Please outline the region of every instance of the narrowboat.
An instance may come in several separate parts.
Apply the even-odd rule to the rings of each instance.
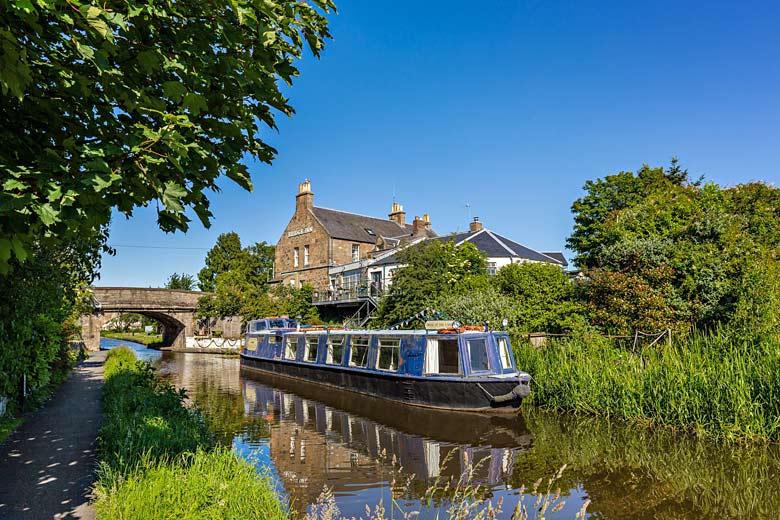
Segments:
[[[508,413],[517,411],[521,402],[530,392],[530,375],[517,369],[507,333],[480,327],[462,327],[456,322],[427,322],[425,330],[347,330],[335,328],[302,327],[291,319],[265,319],[248,322],[246,340],[240,356],[242,368],[264,372],[418,406],[473,412]]]

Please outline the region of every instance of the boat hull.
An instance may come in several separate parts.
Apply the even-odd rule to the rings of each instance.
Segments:
[[[516,379],[497,380],[479,379],[453,379],[411,378],[399,375],[351,370],[340,367],[288,362],[249,356],[242,354],[241,359],[242,368],[300,380],[411,405],[431,408],[493,414],[497,413],[508,414],[517,413],[522,399],[518,396],[500,403],[493,402],[492,396],[499,396],[511,393],[520,382]]]

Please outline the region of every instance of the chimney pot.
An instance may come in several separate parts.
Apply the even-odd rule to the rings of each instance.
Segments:
[[[482,223],[479,221],[479,217],[474,217],[473,220],[474,221],[470,223],[470,232],[474,232],[481,231],[484,227]]]
[[[306,209],[311,209],[313,206],[313,193],[311,190],[311,183],[309,179],[306,179],[304,182],[299,184],[299,191],[296,197],[296,213],[297,213]]]
[[[390,220],[394,221],[401,226],[405,226],[405,220],[406,214],[403,209],[402,205],[394,201],[392,206],[391,211],[388,216]]]

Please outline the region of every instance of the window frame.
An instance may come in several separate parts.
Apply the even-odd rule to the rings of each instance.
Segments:
[[[304,336],[304,346],[303,361],[309,363],[316,363],[317,361],[319,345],[319,335],[312,336]],[[314,359],[310,359],[311,350],[312,344],[314,347]]]
[[[468,351],[470,370],[472,374],[479,373],[493,373],[493,368],[491,365],[490,353],[489,352],[488,338],[483,336],[478,338],[467,338],[465,339]],[[471,349],[472,342],[482,342],[484,347],[485,359],[487,363],[487,369],[475,369],[473,365],[473,358]]]
[[[298,340],[299,336],[288,335],[285,338],[283,353],[283,359],[288,360],[297,360]],[[295,346],[292,350],[293,357],[288,357],[288,353],[290,352],[290,348],[289,348],[291,344]]]
[[[359,368],[368,368],[368,360],[371,343],[371,336],[351,336],[350,339],[350,354],[348,364],[350,367]],[[365,355],[364,360],[362,365],[354,363],[355,345],[355,340],[361,341],[365,341]]]
[[[496,343],[499,355],[499,361],[503,370],[514,369],[513,361],[509,347],[509,341],[507,337],[496,337]],[[508,364],[505,366],[505,359]]]
[[[358,262],[360,259],[360,248],[359,244],[352,244],[352,262]]]
[[[375,369],[387,372],[398,372],[400,363],[400,359],[401,339],[399,338],[379,337],[377,343],[377,354],[374,366]],[[381,368],[380,364],[383,348],[388,349],[388,348],[396,351],[396,355],[395,362],[396,360],[395,368]],[[392,342],[397,344],[394,346],[383,345],[383,342]],[[390,367],[394,366],[391,363]]]
[[[326,346],[327,350],[326,355],[325,364],[330,365],[338,366],[342,366],[344,361],[345,348],[346,344],[346,336],[341,335],[333,336],[329,335],[327,339]],[[341,349],[340,355],[340,359],[337,364],[334,359],[334,352],[333,348],[334,344],[334,340],[337,340]]]
[[[300,248],[298,247],[294,247],[293,250],[293,267],[295,268],[299,267]]]
[[[307,243],[307,245],[304,245],[304,266],[309,266],[310,264],[310,247]]]
[[[460,343],[457,338],[446,337],[442,336],[428,336],[426,343],[426,350],[423,362],[423,375],[428,376],[462,376],[464,373],[464,368],[461,353]],[[435,342],[436,348],[440,350],[442,341],[454,343],[457,362],[457,372],[441,372],[441,350],[437,353],[438,367],[438,371],[434,372],[427,371],[429,364],[429,353],[433,342]]]

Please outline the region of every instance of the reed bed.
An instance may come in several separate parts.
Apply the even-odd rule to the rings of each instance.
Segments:
[[[110,352],[105,363],[104,418],[99,437],[100,455],[99,478],[95,488],[97,516],[104,519],[188,519],[215,518],[234,519],[261,518],[270,520],[287,518],[287,512],[268,479],[257,474],[254,466],[239,458],[231,451],[217,446],[200,412],[184,406],[185,392],[159,380],[149,364],[137,360],[130,348],[117,348]]]
[[[768,337],[757,340],[738,340],[724,333],[704,334],[695,333],[670,345],[660,344],[635,352],[618,347],[606,339],[598,337],[576,337],[554,340],[539,349],[521,341],[515,344],[518,366],[532,374],[534,383],[528,403],[553,410],[612,417],[652,426],[661,426],[712,437],[735,440],[747,439],[773,441],[780,439],[780,338]]]

